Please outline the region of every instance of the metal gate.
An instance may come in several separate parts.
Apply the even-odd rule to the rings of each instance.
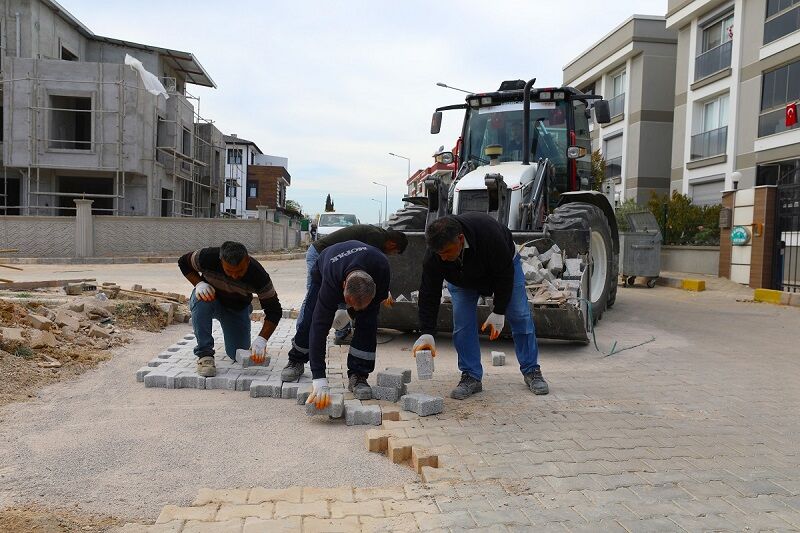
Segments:
[[[800,170],[795,169],[780,177],[777,188],[776,223],[776,256],[774,281],[776,289],[791,292],[800,292]]]

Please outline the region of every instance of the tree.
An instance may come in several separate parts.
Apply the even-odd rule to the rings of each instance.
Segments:
[[[287,199],[285,203],[285,209],[288,211],[293,211],[302,214],[302,207],[300,203],[294,200],[288,199]]]
[[[606,175],[606,162],[599,149],[592,152],[591,157],[591,175],[593,179],[592,190],[600,191],[601,187]]]
[[[328,194],[326,200],[325,208],[325,212],[333,212],[334,210],[334,204],[331,198],[330,194]]]

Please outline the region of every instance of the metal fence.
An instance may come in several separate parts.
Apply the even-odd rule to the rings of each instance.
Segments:
[[[697,134],[692,136],[691,141],[691,160],[701,159],[723,154],[726,152],[727,138],[727,125],[723,127]]]
[[[695,80],[699,80],[730,67],[732,54],[732,41],[728,41],[697,56],[695,62]]]
[[[789,292],[800,292],[800,178],[800,173],[792,171],[787,183],[779,183],[777,191],[777,256],[775,277],[778,289]]]

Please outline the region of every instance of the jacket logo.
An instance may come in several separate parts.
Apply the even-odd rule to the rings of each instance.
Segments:
[[[343,258],[358,252],[362,251],[366,251],[368,249],[365,247],[357,247],[359,248],[354,248],[338,254],[329,260],[332,264]]]

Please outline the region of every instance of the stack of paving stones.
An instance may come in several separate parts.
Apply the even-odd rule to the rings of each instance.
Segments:
[[[309,371],[294,382],[282,382],[280,377],[281,371],[288,361],[288,353],[295,328],[294,320],[282,320],[267,344],[269,352],[282,354],[259,363],[253,362],[249,350],[237,350],[237,362],[232,361],[224,352],[221,325],[215,319],[212,330],[217,354],[215,358],[216,376],[207,378],[196,374],[197,359],[193,352],[196,342],[194,335],[188,335],[159,354],[136,372],[136,380],[149,388],[183,389],[219,389],[248,392],[252,398],[277,398],[295,400],[298,405],[304,405],[312,390],[312,380]],[[381,407],[377,405],[363,405],[361,400],[345,399],[347,375],[341,363],[328,360],[328,379],[331,384],[332,405],[320,412],[313,406],[305,406],[308,415],[326,415],[332,418],[345,418],[347,425],[381,425]],[[261,327],[260,322],[253,322],[251,335],[258,335]],[[404,383],[402,393],[406,393]],[[410,382],[410,370],[407,377]]]
[[[386,370],[377,373],[377,384],[372,387],[372,391],[373,399],[390,401],[391,402],[397,402],[407,391],[407,385],[411,380],[411,373],[410,369],[391,368],[386,368]]]

